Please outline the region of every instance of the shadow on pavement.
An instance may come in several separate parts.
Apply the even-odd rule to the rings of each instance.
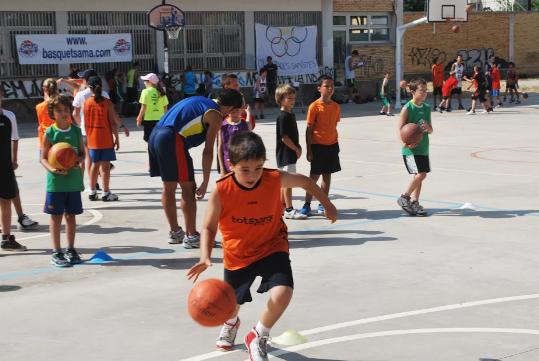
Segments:
[[[23,287],[16,285],[0,285],[0,292],[8,292],[20,290]]]
[[[294,249],[299,248],[313,248],[317,247],[340,246],[346,246],[361,245],[367,242],[390,241],[394,241],[398,239],[394,237],[371,237],[357,238],[335,237],[328,236],[326,237],[311,237],[303,239],[293,239],[289,240],[290,248]]]

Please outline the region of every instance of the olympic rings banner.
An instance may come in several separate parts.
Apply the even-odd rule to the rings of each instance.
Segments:
[[[16,43],[19,61],[19,64],[61,64],[84,63],[119,62],[128,62],[132,61],[132,43],[131,34],[126,33],[124,34],[38,34],[16,35]]]
[[[291,76],[316,73],[320,71],[317,63],[316,52],[317,26],[277,27],[267,26],[259,23],[255,24],[256,36],[256,56],[257,70],[260,70],[267,62],[266,60],[268,56],[272,57],[273,61],[278,67],[278,76]]]

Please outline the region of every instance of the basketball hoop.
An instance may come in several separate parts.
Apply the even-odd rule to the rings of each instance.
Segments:
[[[180,31],[183,27],[176,25],[170,25],[165,27],[165,30],[169,39],[178,39]]]

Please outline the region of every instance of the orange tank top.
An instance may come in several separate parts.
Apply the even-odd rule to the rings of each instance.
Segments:
[[[281,252],[289,253],[287,226],[282,219],[283,206],[280,199],[281,180],[279,171],[275,170],[264,169],[263,174],[258,184],[252,189],[242,187],[235,179],[233,172],[217,181],[216,187],[222,206],[219,222],[219,226],[222,236],[222,245],[224,253],[224,268],[228,270],[235,270],[247,267],[251,264],[274,253]]]
[[[113,140],[111,123],[112,119],[109,119],[109,107],[110,99],[104,99],[100,102],[96,102],[94,97],[92,96],[85,101],[84,106],[84,118],[87,137],[87,145],[89,149],[106,149],[113,148],[114,145]]]
[[[48,110],[48,101],[44,101],[36,105],[36,110],[38,125],[38,136],[39,146],[41,147],[43,139],[43,135],[47,128],[54,124],[56,122],[50,118]]]

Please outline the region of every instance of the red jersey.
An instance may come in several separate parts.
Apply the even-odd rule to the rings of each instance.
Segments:
[[[499,90],[501,87],[501,78],[499,69],[496,67],[495,69],[494,66],[491,70],[492,85],[492,89]]]
[[[446,97],[450,96],[452,89],[453,89],[457,86],[458,82],[456,78],[452,76],[451,75],[444,83],[442,89],[442,96]]]
[[[87,145],[89,149],[108,149],[114,147],[112,124],[112,119],[109,118],[109,109],[111,101],[105,98],[101,102],[96,102],[94,97],[92,96],[85,101],[84,106],[84,113],[85,127],[87,135]]]
[[[433,87],[435,88],[440,87],[443,85],[444,79],[444,65],[442,64],[434,64],[432,67]]]

